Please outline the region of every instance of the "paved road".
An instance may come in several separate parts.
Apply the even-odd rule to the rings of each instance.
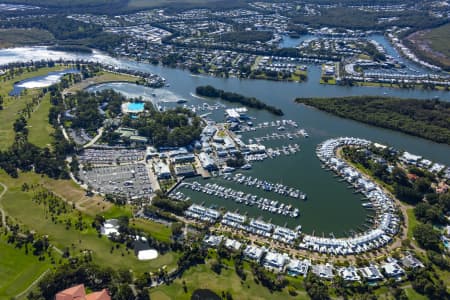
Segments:
[[[83,148],[88,148],[96,143],[98,139],[102,136],[104,129],[103,127],[102,127],[98,129],[98,133],[93,139],[83,146]]]

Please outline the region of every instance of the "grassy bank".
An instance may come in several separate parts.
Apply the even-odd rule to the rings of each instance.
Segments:
[[[79,210],[73,210],[63,216],[56,221],[51,219],[44,205],[32,201],[33,191],[25,192],[21,189],[23,183],[34,184],[42,184],[49,187],[52,191],[52,182],[58,182],[61,188],[65,183],[70,190],[70,181],[55,181],[41,177],[33,173],[25,173],[20,175],[18,179],[13,179],[8,176],[2,171],[0,171],[0,181],[8,186],[8,191],[4,196],[2,200],[2,205],[6,212],[14,221],[31,230],[35,231],[41,235],[48,235],[51,243],[60,249],[68,248],[72,255],[77,255],[87,249],[92,251],[92,256],[94,261],[102,265],[111,267],[116,269],[123,268],[131,269],[136,272],[154,271],[166,265],[169,269],[175,266],[178,254],[173,252],[163,255],[152,261],[139,261],[136,257],[133,251],[127,251],[123,245],[118,246],[105,237],[100,237],[94,228],[90,227],[93,219],[89,214],[81,213],[84,229],[80,231],[73,226],[66,226],[68,219],[74,224],[79,217]]]
[[[119,82],[126,82],[135,83],[139,78],[131,75],[123,74],[116,73],[107,71],[102,71],[96,76],[92,78],[88,78],[72,86],[64,91],[67,93],[74,93],[77,91],[79,91],[91,86],[104,83]]]
[[[160,286],[151,290],[151,299],[168,299],[187,300],[191,299],[192,293],[197,289],[209,289],[220,295],[224,292],[230,292],[234,299],[246,299],[250,300],[263,299],[270,299],[274,300],[283,299],[309,299],[305,292],[301,292],[296,296],[290,296],[285,288],[282,292],[275,292],[271,293],[267,288],[255,283],[253,276],[248,270],[247,278],[244,283],[236,274],[234,267],[227,269],[223,269],[220,275],[212,271],[209,263],[197,266],[192,268],[185,272],[181,279],[177,279],[171,284],[167,286]],[[183,288],[183,280],[186,283],[187,291],[186,293]]]

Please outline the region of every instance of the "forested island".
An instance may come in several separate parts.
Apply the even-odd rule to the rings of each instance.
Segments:
[[[450,144],[450,103],[434,100],[401,99],[399,98],[372,96],[356,96],[354,97],[322,98],[296,98],[296,102],[311,106],[338,116],[351,119],[372,125],[395,130],[421,137],[440,143]]]
[[[246,97],[240,94],[230,92],[226,92],[222,90],[213,87],[209,85],[205,86],[198,86],[196,89],[196,94],[201,96],[213,98],[219,98],[226,101],[233,103],[239,103],[247,107],[263,110],[266,110],[271,113],[278,116],[283,116],[284,114],[282,110],[273,106],[268,105],[258,99],[251,97]]]

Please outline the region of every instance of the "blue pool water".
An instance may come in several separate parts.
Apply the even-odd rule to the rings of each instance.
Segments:
[[[129,112],[142,112],[144,109],[144,103],[142,102],[136,102],[132,103],[129,103],[127,108]]]

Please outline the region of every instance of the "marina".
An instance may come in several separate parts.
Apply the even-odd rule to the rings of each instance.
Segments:
[[[250,176],[246,176],[240,173],[238,173],[233,176],[228,174],[224,175],[224,179],[232,181],[241,184],[257,188],[266,191],[270,191],[281,195],[304,200],[306,199],[306,194],[300,192],[300,190],[289,187],[279,183],[273,183]]]
[[[314,232],[316,236],[328,236],[331,232],[337,237],[344,237],[366,224],[368,217],[375,212],[362,206],[361,195],[352,189],[347,188],[348,182],[340,182],[325,169],[320,168],[322,163],[315,157],[316,146],[324,140],[333,137],[351,135],[385,143],[399,149],[408,149],[439,163],[450,164],[450,147],[400,133],[367,125],[333,116],[293,102],[295,97],[321,97],[355,95],[388,95],[394,97],[429,99],[437,97],[442,101],[450,101],[448,92],[438,91],[386,88],[378,87],[346,87],[318,84],[322,69],[316,65],[308,65],[308,80],[302,83],[276,82],[261,80],[229,79],[204,76],[193,76],[186,71],[110,57],[95,50],[93,54],[82,54],[52,51],[44,47],[16,48],[0,50],[0,65],[12,61],[26,61],[30,56],[39,59],[56,59],[61,57],[67,59],[87,59],[131,70],[152,72],[165,78],[171,86],[162,90],[161,98],[174,100],[170,103],[163,102],[166,107],[175,106],[178,99],[188,99],[187,106],[203,106],[205,100],[190,96],[198,85],[210,85],[224,90],[258,98],[266,103],[281,108],[286,115],[282,119],[293,120],[308,132],[309,137],[297,141],[302,150],[295,155],[281,155],[274,159],[264,159],[264,154],[253,154],[247,158],[256,160],[245,174],[272,182],[282,181],[284,185],[296,188],[308,195],[309,202],[287,197],[286,203],[297,206],[301,212],[301,216],[298,220],[258,209],[254,206],[244,206],[246,214],[255,218],[260,216],[268,220],[272,217],[272,223],[282,226],[286,223],[291,228],[295,228],[301,219],[302,231],[310,235]],[[264,111],[249,109],[253,126],[243,125],[258,129],[241,132],[245,140],[267,135],[267,130],[275,131],[280,134],[297,130],[294,126],[284,125],[285,130],[277,130],[278,126],[258,128],[260,123],[270,125],[280,119]],[[148,99],[159,98],[158,90],[124,83],[125,84],[103,84],[102,88],[112,88],[137,98],[136,90],[140,94],[148,94]],[[207,206],[218,205],[232,211],[243,206],[232,201],[222,201],[214,197],[199,197],[195,199],[189,194],[194,203],[205,202]],[[263,141],[267,148],[267,156],[272,150],[281,149],[280,142],[287,139],[270,139]],[[203,110],[211,120],[223,120],[223,109]],[[264,191],[239,184],[243,191],[260,196]],[[212,178],[213,182],[227,186],[232,183],[221,178]],[[272,199],[281,200],[276,193]],[[221,103],[211,100],[210,105]],[[156,92],[156,98],[150,95]]]
[[[277,214],[293,218],[297,218],[299,215],[299,209],[295,208],[291,205],[286,205],[278,201],[256,196],[252,194],[239,191],[216,184],[212,184],[208,183],[203,185],[195,181],[192,183],[188,183],[184,182],[179,185],[179,188],[186,188],[209,195],[215,196],[225,200],[231,200],[237,203],[249,206],[254,206],[261,210],[269,212],[273,214]]]

